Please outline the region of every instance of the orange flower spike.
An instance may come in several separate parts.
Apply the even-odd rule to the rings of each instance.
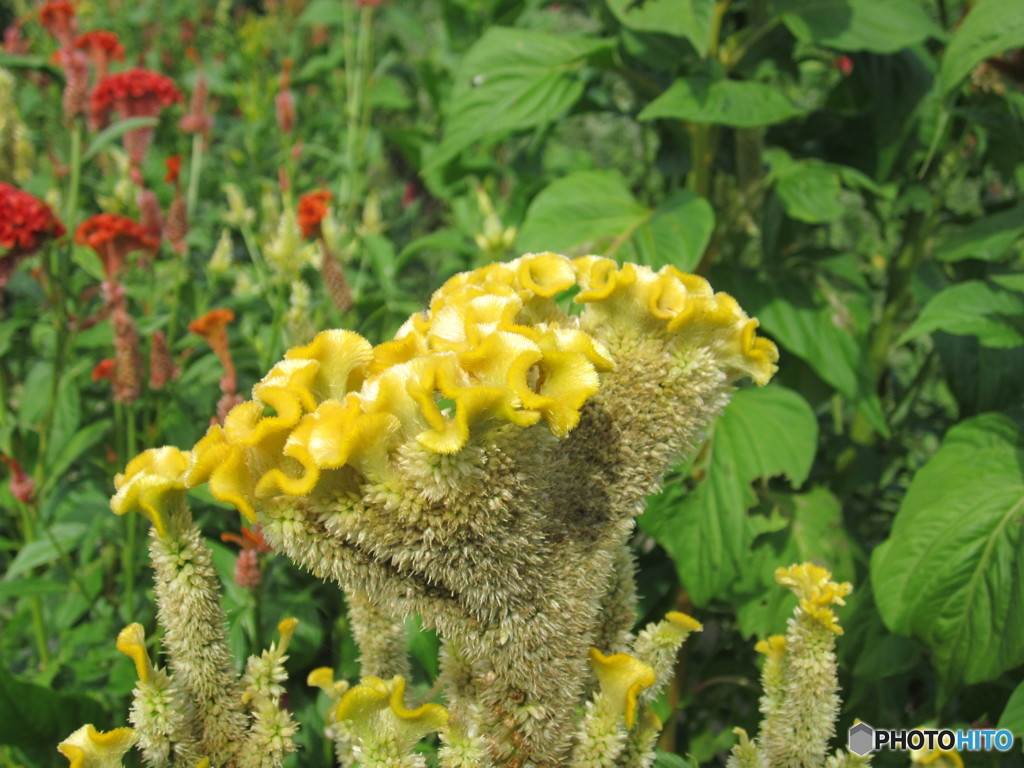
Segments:
[[[129,253],[140,250],[156,251],[159,247],[159,241],[151,235],[137,222],[116,214],[104,213],[89,218],[78,227],[75,233],[75,242],[92,248],[101,258],[108,282],[116,282]]]
[[[181,166],[181,155],[174,155],[165,159],[165,165],[167,170],[164,181],[178,185]]]
[[[298,222],[304,238],[322,237],[321,223],[327,213],[327,205],[333,196],[327,190],[318,190],[301,196],[298,205]]]
[[[91,373],[91,381],[96,382],[103,380],[113,382],[115,379],[115,361],[112,357],[100,361],[93,369]]]
[[[232,394],[236,392],[237,387],[235,370],[229,347],[226,326],[234,320],[234,313],[228,309],[221,308],[212,310],[190,324],[189,329],[192,333],[204,339],[211,347],[221,362],[225,370],[225,374],[220,383],[221,390],[226,394]]]

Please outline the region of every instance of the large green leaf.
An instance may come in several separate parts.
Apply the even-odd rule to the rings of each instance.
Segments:
[[[1011,348],[1024,344],[1024,294],[979,280],[972,280],[953,285],[941,291],[926,304],[916,320],[902,336],[901,342],[939,329],[953,334],[976,336],[982,345],[991,348]]]
[[[706,54],[710,45],[715,3],[715,0],[647,0],[641,3],[634,0],[607,0],[608,6],[621,23],[628,27],[639,31],[652,32],[686,38],[703,58]]]
[[[1024,14],[1019,6],[1002,0],[981,0],[974,4],[952,35],[944,55],[938,78],[939,93],[945,94],[957,87],[964,78],[982,61],[1011,49],[1024,46]]]
[[[757,501],[750,485],[755,479],[785,475],[795,487],[807,479],[816,449],[818,426],[811,408],[796,392],[772,385],[763,389],[742,390],[736,393],[714,430],[707,447],[708,464],[704,478],[692,491],[668,504],[654,504],[640,519],[641,526],[659,541],[674,560],[682,582],[696,605],[703,605],[730,587],[742,573],[752,535],[745,511]]]
[[[841,189],[839,168],[814,159],[793,160],[783,149],[770,149],[764,154],[771,167],[776,191],[788,216],[809,223],[824,223],[834,221],[842,215],[843,208],[839,200]]]
[[[674,118],[692,122],[750,128],[775,124],[789,120],[802,114],[803,110],[792,103],[782,91],[769,83],[710,78],[702,73],[677,79],[670,87],[642,110],[638,116],[641,121],[662,118]]]
[[[441,144],[427,160],[427,168],[435,168],[447,162],[472,143],[482,138],[496,138],[521,130],[549,124],[564,115],[582,95],[584,87],[581,69],[588,57],[612,47],[613,41],[581,36],[549,34],[530,30],[493,27],[469,50],[457,71]]]
[[[945,261],[957,261],[969,258],[991,261],[997,261],[1010,252],[1014,245],[1024,233],[1024,204],[1019,204],[1012,208],[977,220],[948,237],[942,238],[935,252],[936,258]]]
[[[931,650],[933,663],[949,686],[984,681],[1024,662],[1024,436],[1012,421],[1000,414],[984,414],[953,427],[934,456],[918,471],[896,516],[890,537],[876,549],[872,559],[872,580],[880,613],[891,631],[918,636]]]
[[[709,242],[714,225],[714,216],[710,204],[703,198],[687,190],[676,191],[654,209],[641,204],[634,198],[622,176],[616,171],[582,171],[549,184],[530,204],[516,244],[524,252],[549,250],[572,254],[606,254],[639,261],[656,268],[670,263],[685,271],[694,269]]]
[[[867,357],[867,341],[863,329],[850,327],[832,305],[825,301],[811,282],[786,275],[757,274],[733,270],[716,278],[716,286],[732,294],[752,316],[757,316],[764,328],[788,350],[808,363],[818,376],[850,400],[864,415],[881,435],[888,435],[889,430],[873,381]]]
[[[38,765],[55,765],[59,759],[55,752],[58,743],[84,724],[95,723],[103,730],[108,730],[108,713],[96,700],[81,694],[59,693],[51,687],[27,682],[17,678],[8,672],[5,665],[0,665],[0,745],[12,745],[27,751]]]
[[[1024,681],[1015,688],[999,719],[998,728],[1010,730],[1018,738],[1024,737]]]
[[[925,12],[921,4],[910,0],[779,0],[778,6],[783,22],[798,39],[826,47],[849,51],[868,51],[878,53],[892,53],[922,42],[930,37],[941,38],[944,34]]]

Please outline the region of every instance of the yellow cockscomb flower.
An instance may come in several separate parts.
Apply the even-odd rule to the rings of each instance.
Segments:
[[[606,656],[596,649],[590,649],[591,666],[598,678],[603,695],[618,708],[627,730],[632,728],[636,718],[637,700],[641,691],[654,685],[656,677],[653,669],[629,654],[622,653]]]
[[[830,606],[834,604],[845,605],[844,597],[852,592],[852,585],[847,582],[839,583],[831,581],[831,572],[810,562],[785,568],[778,568],[775,574],[776,581],[781,585],[790,588],[799,599],[799,606],[804,613],[836,634],[844,634]]]
[[[334,722],[344,722],[355,733],[360,734],[363,739],[375,743],[394,741],[400,749],[410,748],[428,734],[441,730],[448,723],[448,714],[444,707],[431,703],[426,703],[415,709],[409,709],[404,705],[405,679],[398,675],[388,681],[371,676],[363,678],[360,684],[350,689],[343,695],[334,712]]]
[[[136,668],[139,680],[145,683],[149,681],[152,670],[152,665],[145,647],[145,633],[141,624],[133,623],[122,629],[117,638],[116,649],[131,658]]]
[[[123,756],[135,743],[137,739],[135,732],[130,728],[120,728],[107,732],[97,731],[93,725],[89,724],[78,729],[58,745],[57,750],[69,760],[69,768],[121,768]]]
[[[185,489],[185,474],[190,462],[190,454],[173,447],[164,447],[145,451],[128,463],[124,473],[115,476],[115,487],[118,491],[111,500],[111,509],[120,515],[130,512],[139,512],[150,520],[161,536],[166,535],[168,518],[175,505],[183,501]]]

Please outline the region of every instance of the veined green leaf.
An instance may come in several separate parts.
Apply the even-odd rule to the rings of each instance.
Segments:
[[[929,38],[944,38],[944,33],[930,18],[919,3],[907,0],[780,0],[777,5],[783,21],[797,39],[826,47],[849,51],[869,51],[877,53],[891,53],[920,43]]]
[[[804,482],[810,470],[816,448],[818,428],[816,418],[807,402],[794,391],[774,385],[761,389],[739,390],[709,437],[709,460],[705,476],[691,492],[668,504],[654,504],[639,520],[642,528],[652,535],[672,556],[682,581],[695,605],[703,605],[729,587],[741,573],[753,534],[748,527],[746,511],[757,500],[750,486],[754,479],[785,475],[795,487]]]
[[[48,536],[26,544],[12,561],[3,578],[4,581],[9,581],[22,574],[30,571],[35,567],[55,561],[61,556],[61,552],[67,553],[74,547],[86,532],[87,528],[83,523],[57,523],[51,527]]]
[[[576,255],[587,253],[602,254],[637,260],[656,269],[671,263],[683,271],[691,270],[697,265],[709,241],[714,225],[713,211],[705,199],[687,190],[676,191],[654,209],[641,204],[633,196],[621,175],[615,171],[585,171],[576,173],[554,182],[537,195],[528,210],[517,240],[518,248],[525,252],[550,250]]]
[[[937,259],[950,262],[971,258],[989,261],[997,261],[1007,254],[1024,233],[1024,204],[1019,204],[1011,209],[987,216],[977,220],[948,237],[942,238],[935,253]]]
[[[639,3],[634,0],[608,0],[608,6],[617,19],[625,26],[638,31],[653,32],[686,38],[701,57],[706,55],[710,44],[714,12],[715,0],[649,0]]]
[[[841,189],[839,168],[814,159],[793,160],[782,149],[770,149],[764,154],[771,165],[776,191],[788,215],[795,219],[809,223],[824,223],[834,221],[842,215],[843,209],[839,201],[839,196]]]
[[[751,128],[784,122],[802,114],[803,110],[796,106],[775,86],[761,82],[721,79],[713,80],[705,75],[693,75],[678,79],[665,91],[640,112],[638,119],[642,121],[663,118],[673,118],[698,123],[725,125],[734,127]]]
[[[981,0],[972,4],[969,11],[952,35],[944,55],[938,77],[938,89],[941,94],[946,94],[956,87],[981,61],[1011,49],[1024,46],[1024,15],[1019,7],[1010,6],[1003,0]]]
[[[994,348],[1011,348],[1024,344],[1024,293],[976,280],[972,280],[953,285],[941,291],[926,304],[916,320],[902,335],[900,344],[924,334],[939,330],[958,335],[975,335],[983,346]]]
[[[985,681],[1024,662],[1024,435],[1011,420],[999,414],[985,414],[952,427],[935,455],[917,472],[893,524],[891,535],[873,554],[871,571],[879,612],[892,632],[915,635],[931,649],[933,663],[949,687]]]
[[[1024,737],[1024,681],[1015,688],[1002,713],[998,722],[998,728],[1010,730],[1017,738]]]
[[[588,57],[612,47],[614,41],[581,36],[551,34],[521,29],[494,27],[487,31],[465,56],[457,72],[441,144],[427,160],[426,169],[435,168],[447,162],[472,143],[482,138],[497,138],[517,131],[546,125],[562,116],[582,96],[584,85],[581,69]]]

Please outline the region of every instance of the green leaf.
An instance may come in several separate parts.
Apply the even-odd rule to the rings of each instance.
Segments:
[[[918,471],[896,516],[890,537],[876,549],[871,562],[871,575],[879,611],[890,631],[917,636],[931,649],[933,663],[949,687],[989,680],[1024,661],[1024,435],[1010,419],[998,414],[985,414],[952,427],[933,457]]]
[[[845,51],[867,51],[884,54],[891,53],[919,44],[929,38],[944,38],[944,33],[926,13],[920,3],[908,0],[785,0],[779,0],[778,7],[783,21],[795,37],[802,41]]]
[[[953,33],[944,54],[938,77],[938,92],[945,95],[958,86],[963,79],[982,61],[1014,48],[1024,47],[1024,17],[1019,8],[1010,10],[1004,0],[981,0],[972,5],[968,13]]]
[[[698,768],[699,763],[689,755],[685,757],[676,754],[663,751],[659,749],[656,752],[653,768]]]
[[[982,345],[992,348],[1011,348],[1024,344],[1024,294],[978,280],[972,280],[953,285],[939,292],[924,306],[917,319],[903,334],[899,343],[903,343],[918,336],[939,330],[958,335],[976,336]]]
[[[81,523],[57,523],[50,528],[49,536],[28,543],[18,553],[3,577],[3,581],[9,581],[23,573],[29,572],[36,567],[55,561],[61,556],[61,552],[66,553],[72,550],[87,530],[87,526]]]
[[[652,32],[686,38],[702,58],[707,54],[711,40],[715,0],[647,0],[640,2],[633,0],[608,0],[608,5],[611,11],[622,24],[632,29],[645,32]]]
[[[107,723],[110,715],[101,704],[88,696],[59,693],[51,687],[27,682],[11,675],[4,666],[0,666],[0,744],[14,746],[25,750],[41,765],[55,764],[55,745],[86,723]]]
[[[641,527],[652,535],[673,558],[682,581],[694,603],[702,606],[733,584],[743,570],[752,534],[748,525],[746,512],[757,500],[750,486],[754,479],[785,475],[795,487],[806,481],[815,454],[818,430],[817,421],[809,405],[796,392],[777,386],[738,391],[715,428],[707,446],[709,459],[705,477],[694,489],[671,504],[655,504],[640,519]]]
[[[814,159],[792,160],[783,150],[773,149],[764,153],[772,168],[772,175],[775,180],[775,189],[787,214],[792,218],[812,224],[836,221],[842,214],[843,208],[838,199],[841,189],[839,168]]]
[[[941,239],[935,253],[936,258],[942,261],[952,262],[970,258],[988,261],[996,261],[1008,254],[1024,232],[1024,204],[1019,204],[1012,209],[984,217],[961,229],[952,235]]]
[[[1024,681],[1014,689],[998,721],[998,728],[1010,730],[1017,738],[1024,737]]]
[[[298,18],[299,24],[308,25],[342,26],[345,14],[343,0],[313,0],[306,7]]]
[[[133,117],[115,123],[98,133],[86,149],[82,157],[82,162],[86,163],[94,157],[105,147],[129,131],[137,128],[157,126],[159,120],[154,117]]]
[[[588,58],[613,46],[613,41],[581,36],[551,34],[521,29],[493,27],[470,49],[458,68],[441,144],[427,160],[425,170],[443,165],[472,143],[483,138],[499,138],[517,131],[547,125],[564,115],[582,95],[584,86],[581,70]]]
[[[776,87],[767,83],[721,79],[712,81],[707,75],[698,74],[678,79],[665,91],[640,112],[638,119],[642,121],[664,118],[673,118],[692,122],[751,128],[784,122],[802,114],[803,110],[795,105]]]
[[[516,245],[524,252],[554,251],[571,254],[595,253],[636,260],[656,268],[670,263],[684,271],[691,270],[697,265],[710,239],[714,224],[714,215],[710,205],[705,199],[687,190],[680,190],[672,194],[655,209],[648,208],[634,198],[622,176],[616,171],[582,171],[555,181],[538,194],[528,209]]]
[[[58,445],[54,443],[55,449],[53,458],[47,470],[47,486],[53,482],[59,482],[64,473],[71,467],[73,463],[99,443],[105,436],[112,435],[112,422],[107,418],[88,425],[77,432],[68,440]]]
[[[889,430],[867,361],[867,341],[862,330],[854,327],[830,304],[823,300],[810,281],[794,279],[791,275],[778,276],[733,270],[716,277],[716,286],[732,294],[752,316],[757,316],[764,328],[789,351],[807,362],[816,374],[842,394],[862,412],[879,434],[887,437]]]

